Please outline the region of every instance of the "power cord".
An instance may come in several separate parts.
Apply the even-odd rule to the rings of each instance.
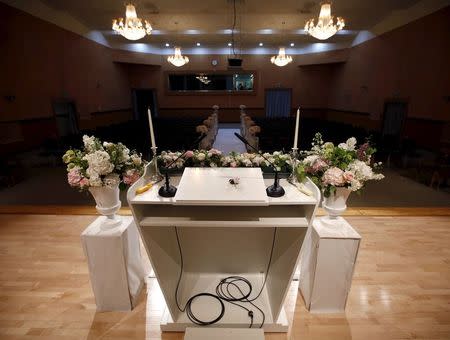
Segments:
[[[206,293],[200,293],[190,297],[183,308],[180,307],[178,300],[178,293],[179,287],[182,277],[184,266],[183,254],[179,238],[177,226],[175,227],[175,231],[180,258],[180,272],[177,283],[175,293],[175,299],[177,307],[180,312],[186,312],[187,316],[193,323],[201,326],[205,326],[213,324],[221,320],[225,312],[225,306],[223,302],[224,301],[244,309],[247,313],[250,319],[249,329],[253,327],[254,319],[254,314],[252,310],[244,306],[238,302],[251,304],[254,307],[262,314],[262,321],[259,328],[263,327],[265,320],[265,312],[252,302],[260,297],[265,286],[271,265],[276,237],[277,232],[277,228],[274,228],[272,243],[269,259],[266,270],[265,278],[260,290],[256,296],[250,299],[250,296],[253,290],[251,282],[243,276],[230,276],[222,279],[216,287],[216,294]],[[216,299],[221,304],[221,311],[219,316],[212,320],[208,321],[201,320],[193,314],[192,309],[192,302],[199,297],[206,297],[204,296]],[[238,284],[247,288],[245,293]],[[233,294],[230,289],[231,287],[237,291]]]

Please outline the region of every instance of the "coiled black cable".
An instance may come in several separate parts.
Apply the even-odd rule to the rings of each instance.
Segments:
[[[274,228],[272,243],[269,259],[266,270],[265,278],[258,294],[254,297],[250,298],[253,288],[251,282],[243,276],[230,276],[222,279],[216,287],[216,295],[209,293],[203,293],[197,294],[188,299],[183,309],[180,306],[178,300],[178,293],[179,287],[182,277],[184,266],[184,262],[183,255],[178,233],[177,227],[175,227],[175,231],[178,248],[180,256],[180,272],[177,283],[175,293],[175,301],[178,309],[182,312],[186,312],[187,316],[193,323],[201,326],[205,326],[213,324],[219,321],[223,316],[225,312],[225,306],[223,302],[224,301],[239,307],[247,311],[247,313],[250,318],[250,323],[249,328],[252,328],[253,324],[254,315],[252,310],[238,303],[238,302],[251,304],[254,307],[262,314],[262,321],[259,328],[263,327],[265,320],[265,312],[252,302],[259,298],[265,286],[272,261],[273,254],[277,231],[277,228]],[[218,317],[212,320],[208,321],[201,320],[194,315],[191,308],[194,300],[203,296],[213,298],[219,301],[221,306],[221,311]],[[239,284],[247,287],[246,292],[243,291]],[[234,294],[229,288],[235,289]]]

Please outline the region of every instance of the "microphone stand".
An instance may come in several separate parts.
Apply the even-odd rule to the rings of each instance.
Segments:
[[[159,189],[158,194],[162,197],[170,198],[175,196],[177,189],[176,187],[170,184],[169,175],[169,168],[175,163],[182,157],[185,155],[188,150],[186,150],[166,167],[165,176],[165,184]],[[193,144],[193,146],[189,149],[192,149],[206,137],[206,134],[202,134]]]
[[[237,133],[234,133],[237,138],[243,142],[243,143],[251,148],[257,152],[261,156],[271,165],[275,172],[274,183],[270,186],[266,188],[266,192],[269,197],[282,197],[285,193],[285,191],[283,187],[279,185],[279,179],[278,175],[279,173],[275,165],[270,161],[257,149],[247,141],[244,137]]]

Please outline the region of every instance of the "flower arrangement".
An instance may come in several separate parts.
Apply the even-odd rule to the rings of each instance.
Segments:
[[[209,150],[187,150],[185,156],[176,161],[171,167],[171,169],[180,169],[184,167],[261,167],[269,171],[272,169],[270,165],[260,154],[254,153],[242,153],[232,152],[226,155],[216,149]],[[264,153],[263,155],[273,163],[274,163],[278,171],[289,173],[292,169],[291,155],[280,152],[274,152],[272,153]],[[171,162],[178,158],[183,153],[177,152],[163,151],[159,157],[158,155],[158,163],[160,168],[167,168]]]
[[[336,146],[330,142],[323,143],[321,134],[317,133],[312,143],[312,147],[310,151],[304,151],[301,153],[304,157],[296,167],[297,180],[302,181],[307,175],[324,192],[324,196],[328,197],[335,192],[337,187],[343,187],[347,188],[351,191],[357,191],[363,188],[366,181],[373,180],[380,180],[384,178],[384,175],[374,172],[381,167],[381,163],[372,163],[372,157],[376,150],[367,142],[357,147],[357,140],[353,137],[349,138],[345,143],[341,143]]]
[[[64,163],[67,164],[67,177],[69,185],[80,190],[86,190],[91,187],[99,187],[106,186],[113,187],[122,183],[125,185],[131,185],[143,174],[144,165],[141,156],[135,152],[131,152],[126,146],[121,143],[113,143],[105,142],[101,143],[99,139],[93,136],[90,137],[85,135],[83,138],[83,149],[68,149],[62,158]]]

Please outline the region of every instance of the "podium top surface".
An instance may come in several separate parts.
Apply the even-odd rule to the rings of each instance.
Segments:
[[[273,184],[273,178],[269,178],[263,179],[260,168],[186,168],[185,171],[199,171],[200,174],[204,170],[213,170],[220,171],[224,177],[220,179],[222,185],[233,186],[228,183],[228,179],[235,176],[240,177],[241,181],[238,187],[243,185],[247,178],[237,173],[241,170],[252,170],[258,172],[261,177],[263,189],[264,203],[262,200],[263,198],[258,196],[256,201],[248,201],[244,202],[241,198],[241,202],[227,202],[223,203],[211,201],[206,203],[196,202],[188,202],[185,200],[180,204],[177,199],[184,197],[179,194],[171,198],[166,198],[159,196],[158,191],[160,187],[164,185],[164,181],[159,182],[149,190],[139,195],[134,195],[137,188],[146,184],[143,177],[129,189],[129,200],[130,204],[171,205],[229,205],[267,206],[268,205],[316,205],[320,199],[320,194],[316,186],[308,179],[305,185],[316,194],[309,196],[301,192],[294,186],[285,179],[280,179],[280,184],[285,190],[285,195],[278,198],[267,197],[265,190],[266,187]],[[181,184],[182,177],[178,175],[170,176],[170,183],[178,188],[178,192],[182,189]],[[215,189],[208,187],[207,188],[211,195],[216,194]],[[238,170],[235,175],[229,176],[231,170]],[[261,195],[261,185],[259,185],[259,195]],[[203,188],[207,187],[203,184]],[[235,190],[237,188],[229,188]]]
[[[260,168],[186,168],[182,176],[175,198],[175,204],[196,205],[268,205],[268,198],[265,189],[264,179]],[[231,178],[239,178],[239,184],[230,184]]]

